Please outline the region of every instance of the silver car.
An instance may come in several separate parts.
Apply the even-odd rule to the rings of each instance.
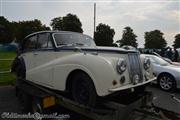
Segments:
[[[153,74],[157,76],[157,83],[160,87],[162,89],[166,91],[170,91],[175,89],[176,88],[180,88],[180,66],[177,66],[169,63],[162,58],[154,55],[145,54],[141,54],[142,59],[143,58],[147,58],[146,57],[150,59],[151,62],[153,67],[152,66],[153,70]]]

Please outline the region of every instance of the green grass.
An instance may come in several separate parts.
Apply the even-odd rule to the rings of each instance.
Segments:
[[[15,75],[11,73],[0,73],[0,85],[7,85],[12,84],[15,80]],[[4,61],[0,60],[0,72],[5,71],[9,71],[11,68],[12,60],[10,60]],[[16,53],[14,52],[8,52],[0,51],[0,59],[14,59],[16,55]]]

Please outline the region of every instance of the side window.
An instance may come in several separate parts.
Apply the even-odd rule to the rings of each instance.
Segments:
[[[26,41],[24,45],[24,50],[31,50],[36,48],[37,38],[36,34],[35,36],[29,37]]]
[[[43,33],[38,35],[37,46],[38,49],[45,48],[52,48],[52,43],[50,39],[50,35],[47,33]]]

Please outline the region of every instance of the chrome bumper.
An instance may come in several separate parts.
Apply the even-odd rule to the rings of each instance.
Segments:
[[[134,85],[132,84],[127,85],[118,87],[116,88],[112,88],[107,91],[111,92],[114,92],[122,90],[129,89],[139,86],[149,83],[157,79],[156,78],[156,77],[153,78],[147,81],[140,83]]]

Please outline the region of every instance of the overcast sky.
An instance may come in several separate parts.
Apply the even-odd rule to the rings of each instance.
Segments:
[[[80,19],[82,23],[82,27],[85,34],[92,36],[93,34],[93,5],[96,1],[97,17],[96,26],[100,23],[104,23],[110,25],[115,31],[114,41],[121,39],[122,33],[124,27],[129,26],[134,30],[134,32],[137,36],[139,47],[144,47],[144,32],[153,30],[158,29],[162,31],[167,42],[170,47],[173,43],[175,34],[180,33],[180,1],[176,0],[120,0],[97,0],[93,1],[89,0],[59,0],[6,0],[0,0],[0,15],[6,17],[10,21],[17,21],[38,19],[41,20],[43,24],[50,26],[51,19],[55,17],[64,16],[68,13],[72,13],[77,15]]]

